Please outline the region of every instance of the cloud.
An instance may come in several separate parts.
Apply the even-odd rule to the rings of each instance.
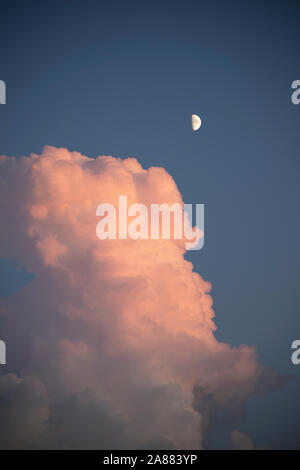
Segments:
[[[22,379],[13,374],[7,374],[0,377],[0,414],[1,430],[0,449],[12,449],[17,448],[21,449],[30,448],[40,437],[45,429],[45,423],[49,416],[49,402],[46,389],[38,379],[30,377]]]
[[[240,407],[249,396],[278,386],[282,379],[258,363],[255,348],[242,345],[236,349],[216,340],[210,283],[193,271],[193,265],[184,259],[184,240],[99,240],[96,235],[96,208],[101,203],[117,204],[119,195],[127,195],[129,203],[183,203],[175,182],[163,168],[143,169],[136,159],[120,159],[104,156],[93,159],[65,149],[45,147],[42,154],[19,158],[0,156],[0,214],[2,225],[0,236],[0,257],[14,259],[35,274],[35,279],[13,296],[2,299],[0,310],[1,334],[9,350],[9,366],[14,375],[2,376],[1,380],[12,382],[12,390],[21,389],[28,380],[35,380],[31,394],[29,385],[26,392],[33,399],[20,410],[18,398],[7,402],[5,411],[6,421],[13,415],[16,428],[29,429],[20,436],[11,432],[2,446],[48,448],[147,448],[167,445],[171,448],[194,449],[203,447],[204,434],[216,410],[220,408]],[[34,423],[25,418],[32,409],[36,410]]]
[[[237,430],[233,430],[231,433],[231,437],[232,445],[233,450],[254,450],[254,445],[251,439],[248,435]]]

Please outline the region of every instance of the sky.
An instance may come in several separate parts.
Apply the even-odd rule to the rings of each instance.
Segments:
[[[291,344],[299,335],[299,263],[298,232],[300,107],[291,103],[291,82],[300,78],[298,21],[300,10],[298,2],[262,1],[116,2],[76,1],[1,2],[1,44],[0,77],[7,86],[7,105],[0,105],[0,155],[19,157],[42,153],[44,146],[68,149],[92,158],[102,155],[137,159],[143,168],[162,167],[175,183],[184,203],[205,204],[205,244],[202,250],[189,252],[183,257],[193,264],[194,271],[211,284],[217,344],[256,346],[258,363],[272,368],[282,379],[279,386],[263,394],[250,394],[242,411],[215,417],[213,425],[202,428],[201,441],[205,448],[227,448],[245,435],[256,448],[295,448],[299,446],[300,418],[297,408],[300,384],[300,368],[291,364]],[[36,225],[26,211],[36,206],[35,181],[30,186],[22,180],[21,163],[4,174],[10,184],[0,207],[10,207],[23,238],[15,237],[11,217],[3,218],[4,234],[0,265],[0,292],[6,309],[12,303],[27,312],[33,334],[24,343],[24,349],[42,335],[40,322],[32,311],[40,305],[51,315],[45,304],[48,284],[58,289],[61,269],[50,268],[42,250],[54,225],[62,237],[62,243],[72,247],[72,239],[64,235],[63,224]],[[58,411],[63,388],[78,391],[72,380],[62,385],[54,372],[44,378],[34,357],[25,365],[18,362],[18,347],[22,350],[22,334],[20,330],[17,335],[20,346],[6,342],[13,360],[0,368],[4,391],[21,384],[26,397],[33,393],[44,403],[46,394],[56,398]],[[78,442],[68,436],[55,436],[56,416],[49,416],[49,405],[40,407],[32,442],[37,442],[41,423],[50,422],[46,445],[51,447],[63,442]],[[98,403],[99,397],[93,389],[82,396],[74,395],[67,406],[65,419],[68,423],[74,407],[88,419],[91,401]],[[94,197],[88,184],[88,174],[78,180],[75,173],[71,191],[66,198],[66,205],[78,201],[75,193],[81,194],[81,201]],[[43,161],[49,161],[50,169],[38,172],[46,189],[51,184],[53,159],[73,158],[54,150],[47,150]],[[117,443],[122,426],[101,401],[113,441]],[[10,321],[4,320],[0,339],[12,335],[13,322],[22,321],[15,312]],[[190,117],[194,112],[202,118],[202,127],[196,133],[191,130]],[[41,238],[30,245],[23,228],[34,228]],[[36,445],[13,435],[7,445]],[[35,281],[45,290],[41,298],[33,294]],[[230,375],[228,351],[225,347],[223,368]],[[130,416],[130,406],[111,396]],[[125,334],[131,362],[133,357],[131,340]],[[140,403],[151,392],[147,390],[135,399]],[[157,188],[149,183],[149,194],[156,195]],[[65,320],[57,319],[60,328],[67,328]],[[86,342],[90,338],[85,324],[83,336]],[[109,311],[112,305],[109,294],[105,300]],[[18,392],[14,392],[17,410],[20,398]],[[26,376],[26,368],[40,379]],[[168,177],[158,173],[157,183]],[[153,425],[153,434],[164,425]],[[53,309],[63,309],[64,304],[58,303]],[[188,435],[182,445],[194,440]],[[186,383],[179,373],[178,383]],[[113,376],[107,379],[113,389]],[[59,191],[54,202],[61,202]],[[189,358],[194,354],[183,348]],[[81,273],[80,262],[74,269]],[[84,270],[90,269],[85,259]],[[108,187],[108,195],[116,189]]]

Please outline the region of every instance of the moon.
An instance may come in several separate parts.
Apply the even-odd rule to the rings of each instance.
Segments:
[[[192,126],[192,127],[194,131],[197,131],[201,126],[201,120],[199,116],[194,114],[193,113],[191,118]]]

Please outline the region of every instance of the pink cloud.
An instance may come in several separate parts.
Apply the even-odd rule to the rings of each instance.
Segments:
[[[194,272],[192,264],[184,259],[184,242],[180,240],[99,240],[96,236],[96,208],[102,202],[117,204],[119,194],[127,194],[129,203],[183,203],[175,182],[163,168],[143,169],[136,159],[123,160],[105,156],[94,159],[66,150],[46,146],[42,154],[22,158],[0,157],[0,215],[3,229],[0,234],[0,256],[16,259],[37,275],[33,282],[2,303],[0,312],[8,345],[17,382],[33,376],[44,390],[42,412],[37,413],[38,424],[26,423],[33,430],[24,441],[10,434],[9,447],[102,448],[138,448],[160,442],[179,448],[202,448],[209,415],[217,408],[242,404],[249,396],[266,388],[279,385],[281,378],[258,363],[254,347],[233,348],[216,340],[210,283]],[[81,429],[81,441],[76,430],[77,424]],[[0,417],[2,412],[0,387]]]

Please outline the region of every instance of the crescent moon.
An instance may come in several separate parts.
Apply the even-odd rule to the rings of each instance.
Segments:
[[[193,113],[191,118],[192,126],[192,127],[194,131],[197,131],[201,126],[201,120],[199,116],[194,114]]]

